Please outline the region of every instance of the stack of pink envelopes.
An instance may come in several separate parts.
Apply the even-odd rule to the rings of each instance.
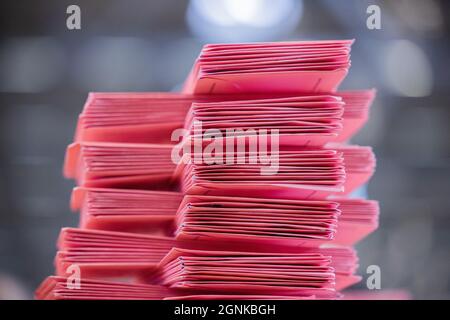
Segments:
[[[161,227],[168,226],[173,223],[175,213],[183,197],[182,193],[170,191],[139,190],[129,189],[99,188],[94,188],[78,187],[73,190],[71,204],[72,209],[80,211],[80,228],[142,233],[150,233],[157,230]]]
[[[179,208],[175,220],[176,227],[175,234],[176,239],[214,242],[222,245],[231,241],[237,241],[243,245],[256,244],[267,247],[278,245],[285,247],[316,247],[327,244],[332,245],[352,245],[369,234],[377,227],[378,207],[377,202],[373,201],[356,199],[310,200],[294,200],[216,196],[188,195],[184,199]]]
[[[344,40],[342,41],[321,41],[258,43],[228,44],[210,44],[204,46],[200,55],[196,61],[186,82],[183,91],[187,93],[205,94],[220,93],[284,92],[305,93],[327,93],[335,91],[346,75],[350,66],[350,50],[353,40]]]
[[[175,244],[174,239],[170,237],[146,235],[140,234],[78,229],[74,228],[64,228],[61,231],[58,241],[58,252],[55,258],[56,275],[66,276],[66,270],[72,265],[76,265],[83,277],[94,278],[126,278],[138,276],[145,276],[154,272],[159,262]]]
[[[378,228],[379,207],[377,201],[351,198],[350,194],[368,182],[375,170],[375,157],[370,147],[345,144],[367,121],[375,90],[336,91],[349,69],[352,40],[232,44],[212,44],[204,46],[187,79],[181,93],[91,93],[80,115],[73,143],[68,147],[64,167],[64,175],[77,181],[71,200],[71,209],[80,213],[79,228],[61,229],[55,261],[55,276],[47,278],[35,292],[38,299],[162,299],[180,300],[229,299],[339,299],[342,291],[361,280],[357,274],[358,258],[353,246]]]
[[[198,139],[204,140],[216,132],[227,133],[226,138],[232,138],[254,130],[256,134],[264,130],[269,134],[276,129],[280,143],[284,145],[305,146],[322,146],[328,142],[336,139],[342,131],[343,123],[344,102],[340,97],[323,95],[317,96],[299,96],[284,98],[234,101],[199,103],[193,103],[186,117],[185,126],[194,142]]]
[[[74,281],[70,278],[57,276],[51,276],[44,280],[36,291],[36,298],[44,300],[156,300],[163,299],[171,295],[170,290],[158,285],[136,284],[116,282],[96,280],[97,279],[85,279],[81,282]]]
[[[150,144],[132,144],[103,142],[95,143],[87,142],[85,143],[75,143],[69,146],[67,152],[64,170],[66,177],[75,179],[80,186],[91,187],[138,187],[162,189],[167,189],[176,165],[171,160],[172,146],[168,145]]]
[[[331,260],[329,256],[325,256],[318,253],[299,253],[295,254],[283,253],[257,253],[225,251],[186,250],[174,248],[168,254],[160,263],[159,277],[162,284],[167,287],[188,292],[195,291],[252,294],[303,295],[334,296],[336,293],[334,289],[335,283],[335,273],[330,264]]]

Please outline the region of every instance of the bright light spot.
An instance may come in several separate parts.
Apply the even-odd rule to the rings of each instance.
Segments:
[[[227,41],[254,40],[269,39],[282,33],[292,31],[296,26],[300,19],[302,11],[302,0],[280,0],[276,1],[270,0],[191,0],[187,13],[187,20],[190,27],[197,35],[208,40],[213,39],[216,41]]]
[[[191,14],[198,14],[202,18],[212,25],[221,26],[234,26],[235,22],[224,10],[223,6],[223,1],[199,0],[191,1],[188,10]]]
[[[260,10],[260,6],[264,2],[260,0],[250,0],[246,1],[234,0],[230,0],[223,2],[225,8],[229,15],[234,18],[236,22],[249,25],[253,25],[255,21],[259,20],[258,14]]]
[[[293,6],[292,1],[278,1],[276,7],[272,6],[273,1],[269,0],[248,0],[244,1],[240,0],[228,0],[223,2],[225,10],[235,21],[236,24],[240,24],[258,27],[264,27],[275,26],[280,23],[281,23],[284,17],[288,16]]]
[[[397,94],[402,96],[415,97],[421,97],[430,95],[433,87],[433,73],[431,63],[423,50],[413,42],[406,40],[398,40],[389,44],[386,50],[384,68],[386,80],[391,90]]]

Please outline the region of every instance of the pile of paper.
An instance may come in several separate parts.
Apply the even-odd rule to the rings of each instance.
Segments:
[[[205,45],[195,63],[181,93],[91,93],[78,120],[74,141],[67,149],[64,171],[66,177],[74,179],[77,185],[72,194],[71,208],[81,214],[79,228],[63,228],[60,234],[55,262],[56,275],[46,279],[35,293],[38,299],[336,299],[343,297],[340,292],[362,279],[357,275],[358,258],[352,246],[377,229],[379,210],[377,201],[350,198],[351,193],[368,182],[375,169],[375,157],[370,147],[344,144],[368,121],[369,108],[375,96],[375,90],[336,91],[350,68],[351,40],[323,41]]]

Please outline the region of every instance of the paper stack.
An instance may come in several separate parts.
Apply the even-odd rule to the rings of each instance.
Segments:
[[[375,95],[375,90],[336,91],[350,68],[351,40],[321,41],[206,45],[195,62],[181,93],[91,93],[79,118],[74,141],[68,148],[64,168],[64,175],[77,181],[71,200],[72,209],[80,212],[80,228],[64,228],[60,234],[55,262],[56,275],[46,279],[36,292],[36,298],[43,299],[339,299],[342,291],[361,279],[357,274],[358,258],[352,246],[377,228],[379,209],[377,201],[349,198],[349,194],[369,181],[375,170],[375,158],[371,148],[345,144],[367,121],[370,107]]]

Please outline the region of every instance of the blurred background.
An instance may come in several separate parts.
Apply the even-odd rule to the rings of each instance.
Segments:
[[[360,274],[365,275],[366,267],[373,264],[381,266],[381,288],[403,288],[419,299],[450,298],[450,125],[450,42],[450,2],[434,0],[347,1],[319,0],[162,0],[56,1],[48,0],[30,1],[1,1],[0,8],[0,253],[0,298],[29,298],[40,281],[52,273],[56,240],[60,227],[77,225],[77,214],[70,212],[68,204],[73,183],[63,179],[61,171],[66,144],[71,143],[77,118],[89,91],[171,91],[179,88],[204,42],[263,41],[356,38],[352,53],[352,68],[341,89],[378,88],[378,96],[372,108],[370,122],[354,140],[358,144],[374,146],[378,161],[377,173],[364,192],[381,203],[380,229],[358,245],[361,262]],[[81,7],[81,30],[68,30],[66,9],[71,3]],[[381,10],[381,30],[369,30],[366,25],[367,6],[377,4]]]

